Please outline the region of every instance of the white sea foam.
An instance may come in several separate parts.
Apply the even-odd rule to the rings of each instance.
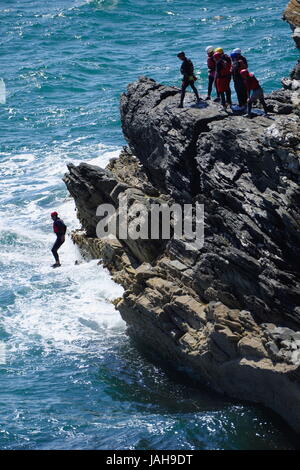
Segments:
[[[35,155],[31,153],[23,153],[25,154],[20,154],[10,157],[10,161],[18,165],[19,166],[24,166],[32,163],[35,159]]]
[[[98,9],[112,9],[117,7],[119,2],[119,0],[77,0],[74,4],[74,6],[70,9],[74,8],[78,8],[87,4],[90,4]]]
[[[87,162],[93,165],[99,166],[103,168],[108,164],[110,160],[114,158],[118,158],[119,154],[120,154],[120,150],[119,149],[117,150],[105,152],[102,156],[96,157]]]
[[[24,153],[11,156],[5,161],[11,170],[21,167],[23,172],[29,165],[30,173],[27,181],[25,176],[21,181],[15,173],[2,181],[9,190],[7,197],[15,197],[15,192],[19,191],[21,195],[35,187],[39,196],[20,205],[8,204],[1,207],[4,217],[0,218],[0,236],[5,238],[1,260],[6,274],[5,287],[14,297],[14,301],[0,312],[0,321],[11,338],[8,342],[8,351],[25,350],[35,344],[39,344],[47,351],[57,349],[65,352],[88,353],[90,343],[96,344],[106,342],[109,335],[124,334],[124,323],[112,304],[111,300],[122,295],[123,289],[112,281],[107,271],[97,264],[97,260],[87,261],[83,260],[78,249],[67,235],[66,241],[59,251],[62,267],[58,269],[50,268],[54,260],[50,250],[55,238],[52,232],[52,222],[49,215],[51,209],[40,205],[44,197],[50,196],[60,182],[61,178],[66,170],[66,161],[78,164],[78,159],[69,159],[62,148],[56,148],[54,153],[44,154],[44,158],[40,160],[38,154]],[[74,201],[67,194],[64,200],[59,194],[53,205],[68,226],[69,231],[79,226],[76,214]],[[118,156],[119,150],[99,146],[95,158],[86,161],[103,166],[114,156]],[[38,174],[38,180],[31,184],[33,174]],[[2,192],[0,200],[5,201],[7,196]],[[75,260],[81,263],[75,266]]]
[[[0,104],[5,104],[6,102],[6,88],[4,80],[1,77],[0,80]]]
[[[43,251],[48,248],[47,252],[41,253],[40,248],[35,256],[32,249],[21,257],[18,256],[9,260],[15,267],[23,265],[26,270],[18,279],[10,279],[16,298],[14,304],[8,308],[9,315],[5,314],[0,315],[1,321],[4,325],[7,333],[12,335],[9,345],[20,344],[25,348],[33,342],[37,342],[47,350],[55,348],[66,352],[79,351],[85,352],[85,343],[91,341],[101,341],[116,330],[123,331],[124,327],[119,314],[115,310],[109,300],[122,295],[122,288],[114,283],[107,272],[95,260],[88,262],[83,261],[78,250],[68,237],[60,252],[62,267],[55,270],[50,267],[51,260],[50,243]],[[26,287],[30,289],[28,295],[24,295],[23,291]],[[74,265],[76,259],[83,262],[78,265]],[[8,260],[4,257],[4,263]]]

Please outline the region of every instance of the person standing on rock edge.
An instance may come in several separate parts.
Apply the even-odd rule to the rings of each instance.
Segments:
[[[65,241],[65,235],[67,228],[63,221],[58,217],[58,213],[56,212],[52,212],[51,217],[53,221],[53,230],[57,237],[57,238],[51,250],[53,255],[55,259],[55,263],[51,266],[54,268],[59,267],[61,266],[59,258],[57,251]]]
[[[246,69],[242,69],[240,74],[244,80],[245,86],[247,90],[248,97],[247,104],[248,102],[247,116],[251,118],[252,103],[259,100],[262,105],[264,109],[265,115],[268,116],[267,104],[264,99],[264,93],[262,88],[253,73],[251,73]]]
[[[241,55],[235,52],[231,52],[232,65],[231,70],[235,89],[237,96],[240,109],[246,107],[247,103],[247,92],[244,81],[240,73],[242,69],[247,69],[247,61],[244,62]]]
[[[226,110],[227,106],[232,106],[231,95],[230,83],[231,79],[231,59],[230,62],[225,58],[223,53],[219,52],[215,52],[213,56],[216,64],[216,88],[220,95],[223,108]],[[224,99],[226,94],[226,100]]]
[[[190,85],[196,97],[198,103],[200,102],[200,98],[197,89],[194,84],[194,83],[197,79],[194,74],[194,67],[192,61],[186,57],[184,52],[181,52],[177,54],[177,56],[182,62],[182,63],[180,71],[183,76],[182,86],[181,91],[181,98],[179,108],[183,108],[183,105],[186,89]]]
[[[216,65],[216,64],[213,58],[214,52],[214,47],[212,46],[207,46],[205,50],[207,54],[207,58],[208,76],[208,90],[206,100],[210,100],[211,99],[211,95],[214,83],[215,83]],[[217,102],[220,101],[220,97],[218,91],[217,92],[217,98],[213,101]]]
[[[232,54],[237,54],[238,60],[242,60],[244,62],[246,70],[248,67],[248,62],[245,56],[242,55],[242,52],[240,48],[236,48],[232,50]]]

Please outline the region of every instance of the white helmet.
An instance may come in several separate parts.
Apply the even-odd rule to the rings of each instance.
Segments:
[[[241,54],[241,49],[239,48],[237,48],[233,50],[232,53]]]
[[[212,46],[208,46],[209,47],[206,47],[205,51],[207,52],[205,53],[210,53],[214,51],[214,47]]]

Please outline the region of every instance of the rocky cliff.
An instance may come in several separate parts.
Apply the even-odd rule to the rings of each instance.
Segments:
[[[212,388],[233,397],[261,403],[279,413],[296,431],[300,432],[300,191],[300,146],[299,71],[296,67],[291,77],[283,81],[284,88],[273,93],[266,98],[272,118],[257,116],[251,120],[225,112],[215,103],[204,103],[197,108],[187,106],[192,97],[186,96],[187,108],[178,109],[179,89],[162,85],[144,76],[130,85],[121,99],[122,128],[128,144],[118,159],[112,160],[105,170],[83,163],[76,167],[70,164],[64,180],[76,203],[78,216],[83,228],[73,234],[73,239],[86,253],[102,260],[116,281],[124,286],[125,292],[121,299],[116,300],[116,305],[128,327],[128,332],[136,341]],[[142,206],[150,217],[152,204],[204,204],[205,222],[205,243],[198,249],[188,237],[164,239],[101,239],[96,237],[97,207],[104,203],[113,204],[117,211],[115,220],[121,220],[120,195],[125,196],[130,211]]]
[[[288,5],[284,13],[283,17],[290,25],[293,31],[293,38],[295,41],[296,45],[300,48],[300,1],[298,0],[291,0]]]

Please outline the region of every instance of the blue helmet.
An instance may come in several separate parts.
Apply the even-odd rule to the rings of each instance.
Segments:
[[[237,53],[232,53],[230,54],[232,59],[237,59],[239,54]]]

